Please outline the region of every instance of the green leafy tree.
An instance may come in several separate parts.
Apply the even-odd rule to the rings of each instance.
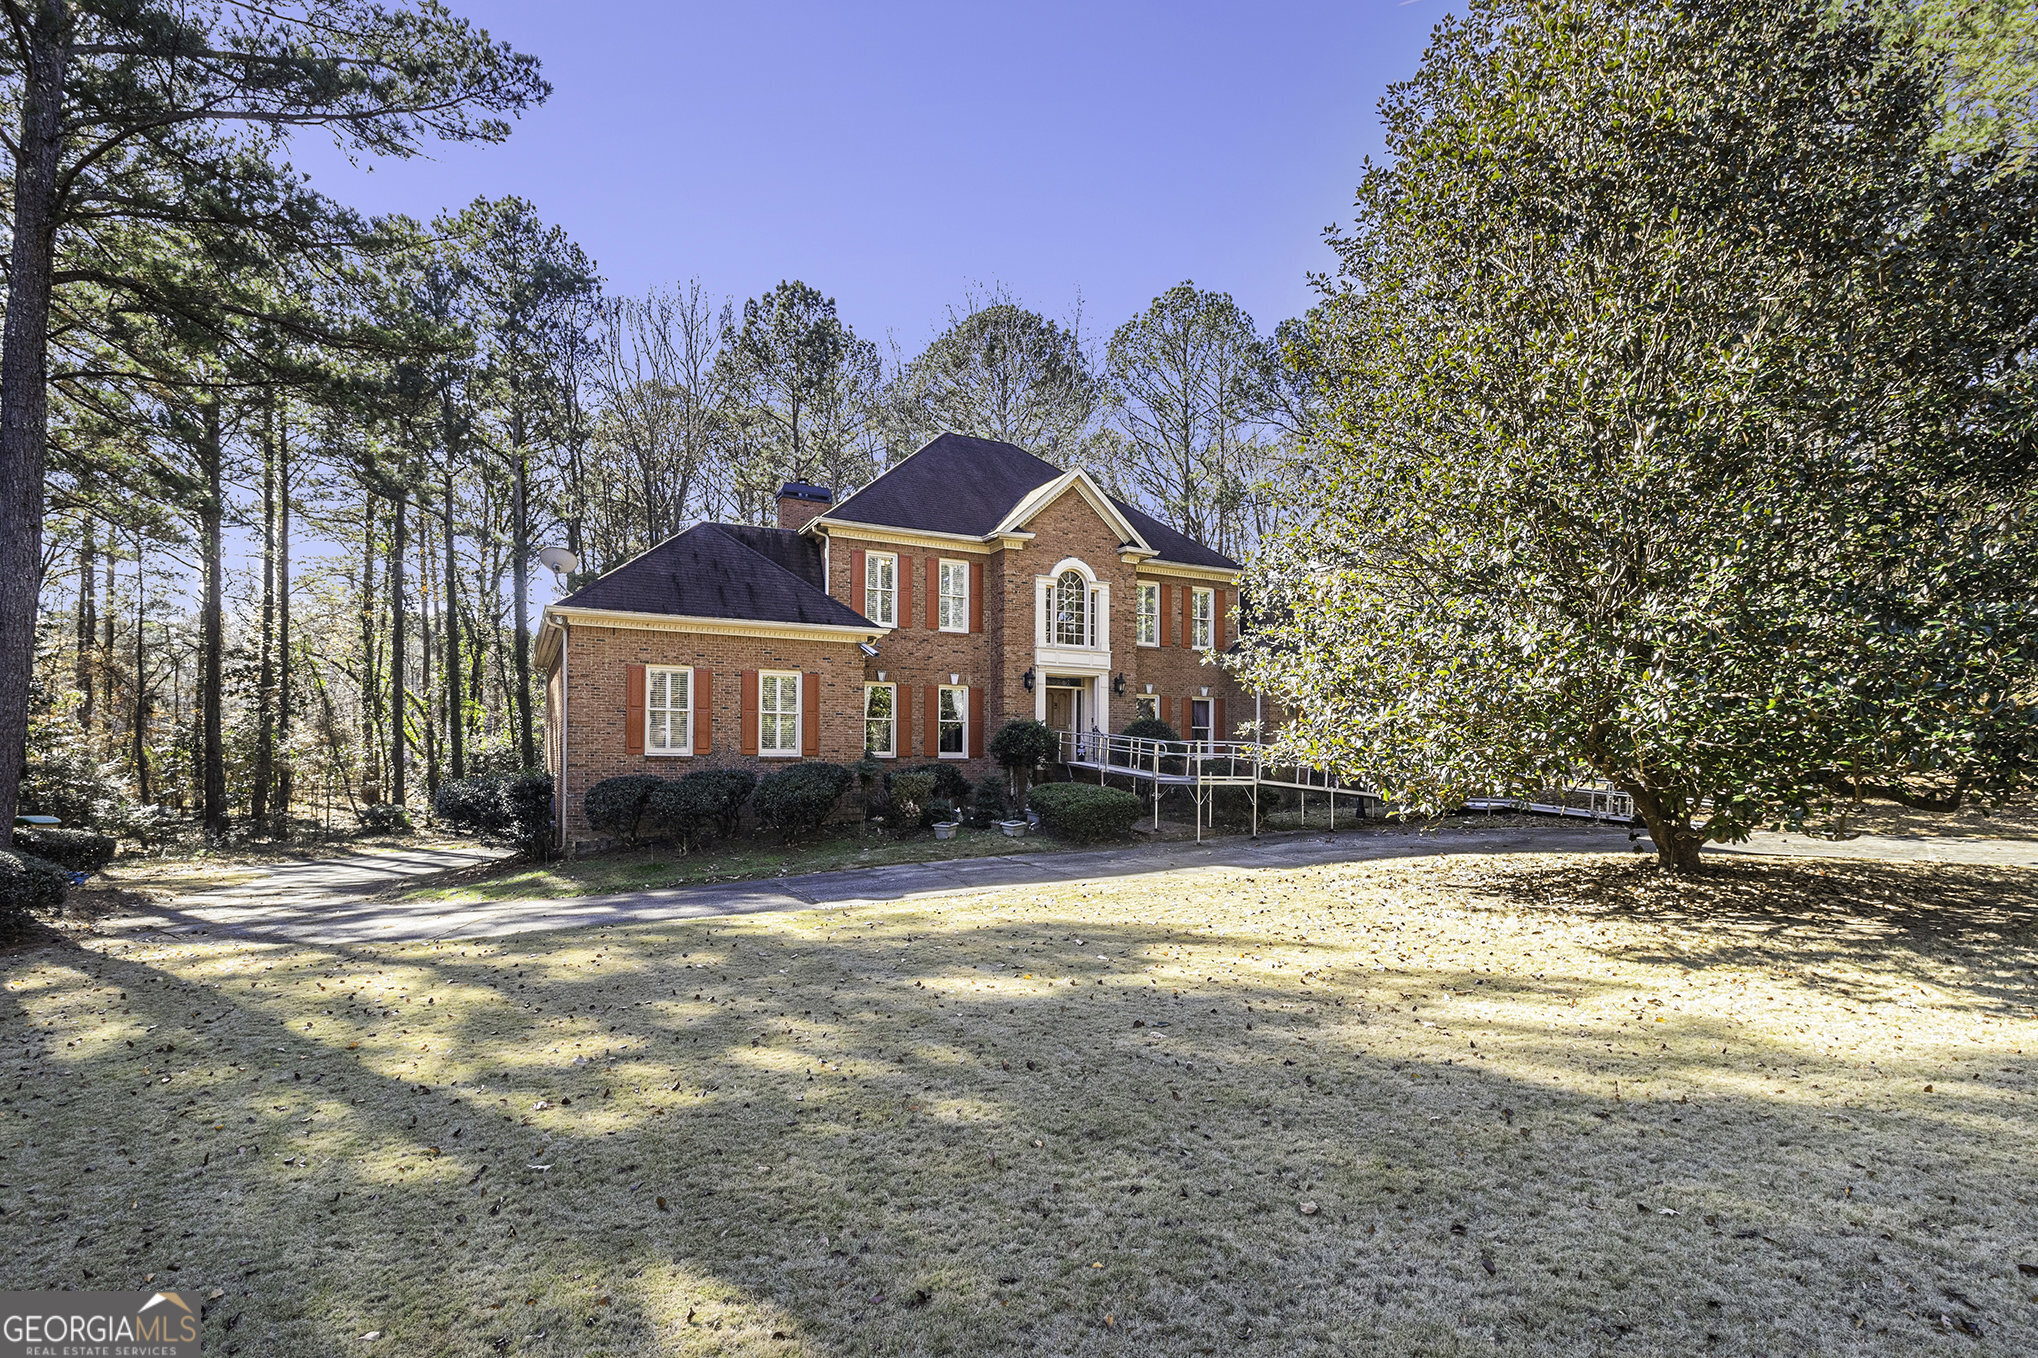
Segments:
[[[274,182],[267,156],[294,128],[326,127],[350,147],[374,155],[407,155],[427,138],[497,140],[508,132],[498,114],[515,113],[548,93],[533,60],[489,39],[435,3],[381,5],[357,0],[298,0],[276,5],[140,0],[0,0],[0,76],[12,122],[5,147],[12,161],[5,206],[10,233],[0,374],[0,824],[14,813],[28,709],[28,682],[39,579],[52,334],[61,332],[66,294],[114,294],[113,303],[147,310],[177,305],[125,266],[139,256],[116,239],[154,230],[221,243],[325,233],[332,223],[283,212],[246,185]]]
[[[1324,398],[1304,519],[1256,562],[1244,674],[1295,712],[1281,739],[1291,753],[1383,779],[1389,797],[1436,809],[1476,790],[1600,779],[1632,794],[1666,868],[1694,868],[1702,845],[1814,812],[1831,797],[1875,792],[1926,808],[2007,795],[2028,784],[2038,746],[2037,520],[2031,515],[2038,398],[2027,363],[2038,310],[2038,186],[2029,173],[1932,150],[1943,124],[1933,66],[1883,45],[1872,23],[1828,23],[1817,0],[1482,0],[1439,26],[1418,74],[1383,101],[1391,163],[1369,169],[1313,332]]]
[[[1935,136],[1935,147],[1957,154],[1984,155],[2005,150],[2012,164],[2023,165],[2038,152],[2038,3],[2033,0],[1884,0],[1880,10],[1892,47],[1937,61],[1942,79],[1941,101],[1947,117]],[[1847,22],[1850,10],[1836,9],[1837,22]]]

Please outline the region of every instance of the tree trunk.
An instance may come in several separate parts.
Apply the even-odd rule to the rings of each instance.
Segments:
[[[145,646],[145,575],[143,569],[142,535],[138,529],[135,534],[137,562],[135,616],[132,728],[132,755],[135,771],[138,801],[145,806],[152,802],[147,746],[147,731],[150,714],[149,690]]]
[[[272,833],[288,833],[293,794],[293,767],[289,744],[292,720],[291,690],[290,479],[286,416],[279,419],[276,448],[277,482],[277,551],[278,658],[276,742],[281,754],[278,767]]]
[[[75,681],[82,698],[79,714],[80,727],[88,733],[94,726],[96,689],[92,651],[97,644],[96,573],[97,540],[95,520],[88,514],[83,520],[83,532],[79,554],[79,586],[76,619],[76,650]]]
[[[375,539],[377,518],[375,496],[369,491],[364,502],[362,570],[360,613],[362,656],[360,679],[364,717],[360,752],[359,793],[362,803],[375,804],[382,799],[376,752],[381,724],[382,697],[375,645],[377,594],[375,583],[377,557]]]
[[[269,795],[274,764],[273,695],[275,673],[273,652],[274,640],[276,563],[275,554],[275,450],[274,407],[273,398],[265,405],[263,430],[261,615],[258,660],[255,764],[250,795],[250,819],[256,833],[266,833],[269,825]]]
[[[1618,780],[1616,785],[1633,798],[1637,813],[1647,828],[1656,847],[1658,866],[1665,871],[1677,873],[1697,872],[1701,867],[1701,851],[1706,841],[1704,832],[1690,826],[1690,810],[1682,808],[1673,813],[1660,795],[1632,780]]]
[[[406,497],[399,495],[392,498],[392,537],[388,557],[391,624],[389,658],[390,712],[389,793],[390,803],[401,811],[407,803],[407,704],[405,679],[406,645],[405,554],[408,548],[407,534]]]
[[[216,842],[226,838],[228,819],[222,724],[223,616],[223,526],[222,441],[218,400],[209,397],[203,405],[199,457],[205,482],[200,512],[202,545],[203,597],[201,619],[201,677],[202,822],[206,838]]]
[[[436,793],[441,781],[441,735],[435,712],[437,689],[432,682],[435,655],[439,654],[434,644],[434,614],[444,618],[443,608],[434,611],[427,596],[434,592],[431,520],[421,493],[418,522],[420,647],[420,679],[414,703],[420,713],[419,730],[424,747],[428,793]]]
[[[450,394],[442,394],[442,420],[446,459],[442,479],[442,509],[444,540],[444,681],[448,754],[453,779],[465,777],[465,718],[461,696],[460,628],[457,601],[457,557],[455,540],[453,463],[456,437]]]
[[[530,631],[527,613],[529,536],[528,457],[520,444],[515,454],[512,542],[512,575],[514,594],[514,686],[513,701],[517,719],[520,756],[525,769],[538,766],[530,691]]]
[[[73,34],[70,7],[59,0],[42,0],[15,34],[26,68],[12,71],[20,112],[10,189],[13,209],[4,326],[0,342],[0,827],[13,824],[24,761],[41,571],[47,433],[47,344],[59,210],[58,178],[63,141],[67,70]]]

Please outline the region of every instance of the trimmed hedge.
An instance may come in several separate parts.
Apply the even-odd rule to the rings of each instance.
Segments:
[[[1123,789],[1082,783],[1058,783],[1038,785],[1028,793],[1027,803],[1039,816],[1045,828],[1058,837],[1077,842],[1089,842],[1124,836],[1142,813],[1143,803],[1137,795]]]
[[[519,774],[482,775],[443,782],[433,795],[433,815],[443,825],[458,832],[511,840],[526,854],[542,853],[552,818],[553,783],[550,774],[532,769]]]
[[[855,779],[851,769],[839,764],[805,761],[766,776],[758,784],[752,800],[761,824],[778,831],[789,843],[817,832]]]
[[[0,935],[13,936],[28,928],[34,912],[54,912],[62,906],[71,881],[71,870],[51,861],[29,854],[0,848]]]
[[[583,795],[583,813],[591,828],[632,845],[636,843],[647,800],[666,781],[651,775],[623,775],[598,781]]]
[[[939,762],[920,765],[906,771],[915,774],[923,774],[933,778],[933,795],[957,803],[967,800],[973,789],[973,783],[962,774],[955,763]]]
[[[73,872],[93,873],[103,868],[115,857],[118,842],[112,837],[89,830],[51,827],[22,827],[14,830],[12,839],[14,850],[57,864]]]
[[[1039,721],[1030,719],[1017,719],[1006,723],[993,734],[988,743],[988,752],[999,765],[1010,770],[1028,772],[1055,759],[1059,752],[1059,735],[1054,729]]]
[[[1182,740],[1180,734],[1169,724],[1157,718],[1148,717],[1135,720],[1125,727],[1122,734],[1136,739],[1159,740],[1177,742]]]
[[[677,780],[662,780],[649,794],[642,809],[642,825],[646,830],[675,838],[684,850],[697,847],[705,831],[712,827],[725,838],[733,834],[743,806],[750,797],[757,781],[755,775],[741,770],[704,769],[691,772]]]
[[[413,827],[406,807],[392,803],[375,803],[362,806],[358,814],[358,820],[361,831],[371,834],[388,834],[411,831]]]

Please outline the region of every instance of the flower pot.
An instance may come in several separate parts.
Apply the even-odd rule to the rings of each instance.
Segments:
[[[1029,828],[1028,821],[1021,819],[998,821],[997,826],[1005,836],[1017,838],[1025,836]]]
[[[947,823],[937,823],[932,827],[938,840],[947,840],[952,838],[959,827],[960,822],[951,822]]]

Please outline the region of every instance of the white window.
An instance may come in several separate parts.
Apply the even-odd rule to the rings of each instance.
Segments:
[[[801,700],[801,676],[798,672],[788,673],[765,672],[759,675],[759,753],[768,756],[797,756],[800,752]]]
[[[1187,737],[1193,741],[1208,741],[1213,738],[1212,727],[1212,699],[1192,699],[1190,703],[1190,730]]]
[[[1055,585],[1054,639],[1055,645],[1083,647],[1091,644],[1090,631],[1089,585],[1085,578],[1074,569],[1062,573]]]
[[[1191,644],[1194,648],[1208,649],[1212,647],[1214,610],[1214,590],[1205,588],[1192,589]]]
[[[1155,695],[1135,695],[1134,708],[1134,720],[1158,720],[1159,716],[1158,699]]]
[[[1137,604],[1137,645],[1159,646],[1160,598],[1160,587],[1158,583],[1143,582],[1138,585]]]
[[[969,584],[970,569],[967,561],[940,560],[939,565],[938,588],[938,628],[943,631],[968,632],[970,617]]]
[[[897,558],[895,554],[869,553],[864,557],[864,615],[873,622],[887,626],[896,625]]]
[[[894,684],[866,684],[864,711],[865,747],[868,752],[880,757],[893,757],[896,752],[895,740],[896,722],[896,692]]]
[[[966,758],[967,742],[968,687],[942,686],[939,691],[938,710],[938,756],[945,758]]]
[[[647,667],[646,721],[647,727],[645,746],[648,753],[655,755],[686,755],[691,753],[692,716],[691,701],[691,668]]]

